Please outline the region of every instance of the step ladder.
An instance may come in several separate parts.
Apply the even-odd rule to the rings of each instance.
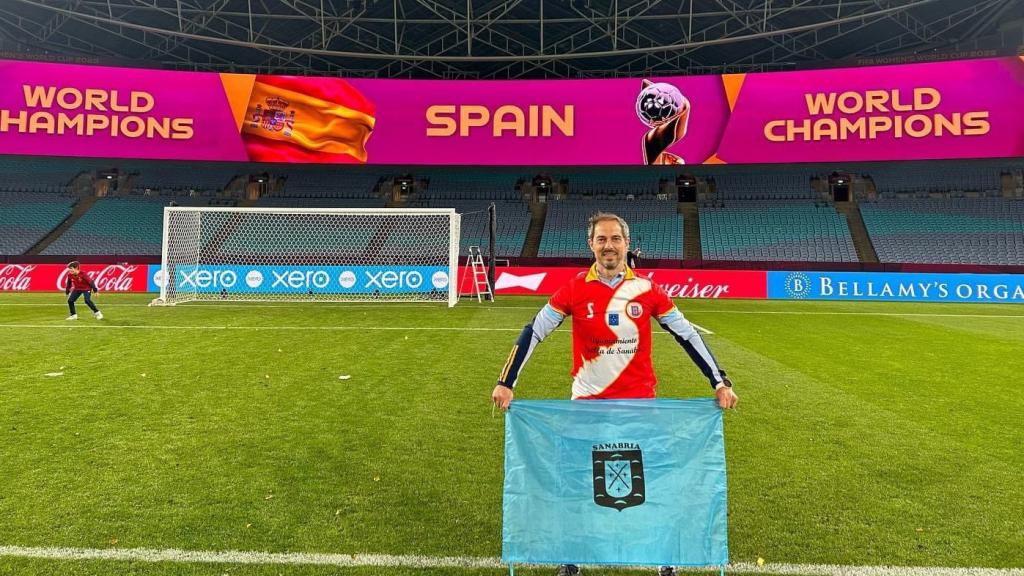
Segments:
[[[463,277],[463,285],[460,289],[460,294],[467,294],[470,296],[476,296],[479,303],[485,299],[489,301],[493,301],[493,292],[488,278],[487,269],[482,256],[479,246],[469,246],[469,254],[468,263],[470,267],[470,274]],[[465,290],[465,283],[468,281],[472,283],[471,290]]]

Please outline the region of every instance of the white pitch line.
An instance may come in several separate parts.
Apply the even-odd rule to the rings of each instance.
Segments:
[[[192,302],[174,307],[182,309],[213,308],[299,308],[315,306],[320,307],[373,308],[418,308],[444,310],[448,308],[447,303],[395,304],[366,303],[356,302],[316,302],[269,304],[247,303],[216,303]],[[67,308],[66,302],[62,300],[55,303],[16,303],[0,302],[0,307],[54,307]],[[103,302],[104,308],[111,307],[148,308],[148,302],[128,303],[115,303]],[[535,307],[521,307],[525,309],[529,308],[539,310],[540,306]]]
[[[704,314],[794,315],[798,315],[909,317],[988,318],[1016,318],[1024,319],[1024,314],[985,314],[963,313],[914,313],[855,311],[813,311],[791,310],[736,310],[714,309],[686,309],[683,313],[696,315]],[[192,303],[181,305],[182,309],[217,308],[307,308],[313,306],[325,306],[337,308],[384,308],[388,309],[405,308],[431,309],[440,311],[448,309],[437,304],[378,304],[323,302],[318,303],[283,304],[215,303]],[[66,308],[66,304],[62,301],[57,303],[10,303],[0,302],[0,307],[47,307]],[[485,305],[472,305],[473,309],[506,310],[540,310],[541,306],[491,306]],[[115,303],[105,303],[104,307],[146,308],[146,303],[131,304]]]
[[[374,566],[428,568],[498,568],[503,566],[497,558],[474,557],[439,557],[412,555],[344,554],[300,553],[279,553],[236,551],[193,551],[174,549],[100,549],[55,547],[51,548],[8,546],[0,546],[0,556],[60,560],[102,560],[195,563],[255,564],[260,565],[322,565],[340,567]]]
[[[762,568],[753,563],[729,564],[726,568],[726,573],[741,574],[802,575],[811,576],[1024,576],[1024,569],[1016,568],[1004,569],[986,568],[888,566],[858,566],[799,564],[781,564],[767,563]]]
[[[710,330],[699,325],[691,321],[691,324],[695,329],[704,334],[711,335],[715,333]]]
[[[122,325],[99,323],[86,323],[50,324],[0,324],[0,329],[8,328],[15,329],[53,329],[57,330],[96,329],[153,330],[203,330],[226,331],[349,331],[353,330],[364,331],[443,331],[466,332],[521,332],[522,328],[458,327],[425,326],[411,327],[377,326],[238,326],[216,325]],[[695,328],[705,334],[714,334],[714,332],[693,324]],[[570,328],[559,328],[555,332],[570,332]],[[668,332],[654,331],[654,335],[668,335]]]
[[[139,330],[201,330],[224,331],[365,331],[395,331],[399,332],[410,331],[499,332],[521,332],[523,328],[450,327],[404,327],[382,326],[270,326],[160,325],[121,325],[90,323],[81,324],[0,324],[0,330],[5,328],[18,329],[44,329],[67,330],[110,329]],[[711,331],[693,324],[696,328],[706,334],[715,334]],[[572,332],[569,328],[559,328],[554,332],[565,333]],[[671,335],[666,331],[651,331],[655,335]]]
[[[366,326],[239,326],[217,325],[120,325],[96,323],[87,323],[49,324],[0,324],[0,329],[6,328],[25,329],[116,329],[139,330],[213,330],[230,331],[234,330],[255,331],[340,331],[349,330],[372,331],[478,331],[521,332],[522,328],[455,327],[428,326],[424,327]]]
[[[733,310],[691,310],[687,313],[700,314],[708,313],[715,314],[741,314],[764,315],[816,315],[857,316],[904,317],[940,317],[963,318],[1024,318],[1024,315],[998,314],[969,314],[947,313],[905,313],[883,312],[852,312],[830,311],[779,311]]]
[[[0,546],[0,557],[9,557],[76,561],[89,560],[160,562],[173,562],[191,564],[309,565],[341,567],[356,567],[500,569],[506,567],[499,558],[489,557],[359,554],[279,553],[236,551],[192,551],[173,549],[98,549],[80,548]],[[735,574],[767,574],[780,575],[797,574],[811,576],[1024,576],[1024,568],[1000,569],[996,568],[926,567],[892,566],[857,566],[767,563],[762,567],[747,562],[729,564],[725,572]],[[687,572],[706,571],[713,568],[686,568]]]

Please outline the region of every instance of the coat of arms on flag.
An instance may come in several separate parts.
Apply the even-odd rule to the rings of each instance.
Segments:
[[[594,500],[597,505],[622,510],[626,508],[641,505],[644,501],[644,483],[642,454],[639,445],[630,443],[619,443],[615,444],[595,445],[592,452],[594,468]]]

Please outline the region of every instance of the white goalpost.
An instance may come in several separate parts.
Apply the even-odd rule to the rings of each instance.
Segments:
[[[411,209],[169,207],[164,209],[161,271],[157,279],[161,296],[153,304],[170,305],[195,301],[305,301],[353,302],[364,301],[446,302],[453,307],[458,299],[458,268],[460,216],[454,209]]]

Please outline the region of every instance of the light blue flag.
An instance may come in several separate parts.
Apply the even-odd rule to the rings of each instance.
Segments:
[[[514,401],[506,417],[502,560],[507,563],[600,564],[711,566],[728,564],[727,527],[727,492],[722,413],[713,399],[649,400]]]

